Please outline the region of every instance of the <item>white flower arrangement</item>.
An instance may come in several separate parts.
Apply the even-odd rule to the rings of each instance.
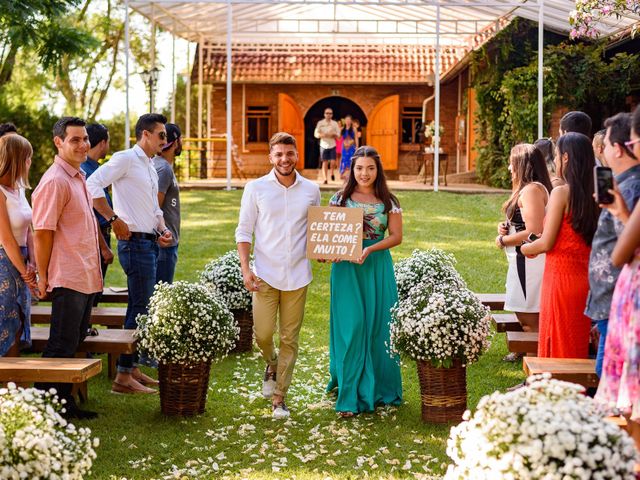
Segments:
[[[398,290],[399,299],[401,303],[408,296],[410,289],[425,279],[430,279],[433,283],[450,285],[454,288],[466,288],[466,283],[459,274],[455,268],[456,260],[454,256],[439,249],[433,248],[425,251],[416,249],[412,252],[411,256],[400,261],[394,265],[394,269]]]
[[[229,309],[234,310],[250,310],[252,303],[252,293],[245,288],[240,263],[238,251],[232,250],[205,265],[204,271],[200,273],[200,280],[202,283],[214,285],[227,304]]]
[[[166,363],[194,363],[210,361],[229,352],[234,347],[239,334],[239,329],[232,314],[220,295],[214,289],[201,284],[180,281],[170,284],[161,282],[157,284],[150,300],[148,315],[138,315],[138,328],[135,334],[139,341],[139,348],[160,361]]]
[[[90,473],[96,454],[94,448],[98,446],[100,440],[91,438],[91,431],[87,428],[77,428],[72,424],[67,422],[59,413],[63,407],[54,394],[31,388],[17,388],[14,383],[9,383],[7,388],[0,388],[0,479],[58,479],[79,480]]]
[[[584,394],[584,388],[578,385],[549,378],[548,374],[529,377],[527,386],[508,393],[497,392],[481,399],[475,413],[465,412],[463,422],[451,430],[447,451],[453,462],[445,476],[445,480],[472,479],[482,480],[505,479],[543,479],[547,480],[584,479],[634,479],[634,464],[640,459],[634,443],[627,433],[612,423],[604,420],[604,412],[598,404]]]
[[[475,295],[465,287],[461,287],[448,283],[436,283],[433,279],[425,278],[413,287],[406,298],[398,302],[391,310],[390,339],[390,350],[392,355],[401,354],[415,360],[429,361],[436,367],[450,367],[455,359],[460,359],[465,365],[477,361],[482,353],[489,347],[490,321],[489,309],[481,304]]]
[[[425,138],[431,138],[435,136],[436,128],[435,124],[435,120],[434,120],[429,123],[425,125],[424,134]],[[441,139],[444,133],[444,128],[442,124],[443,123],[440,123],[439,128],[439,135]]]

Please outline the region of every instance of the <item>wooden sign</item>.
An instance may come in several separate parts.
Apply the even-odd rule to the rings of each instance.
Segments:
[[[307,238],[307,258],[312,259],[339,260],[354,260],[360,257],[362,253],[363,229],[363,210],[359,208],[351,208],[324,206],[311,206],[308,211]]]

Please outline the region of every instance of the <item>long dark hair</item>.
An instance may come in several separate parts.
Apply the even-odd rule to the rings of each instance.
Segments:
[[[518,144],[512,148],[510,155],[510,163],[512,167],[514,180],[513,189],[513,193],[503,206],[503,210],[506,214],[508,218],[512,217],[515,211],[520,193],[525,186],[533,182],[540,182],[550,193],[552,186],[544,157],[542,153],[537,147],[532,144]]]
[[[570,132],[563,135],[558,139],[557,147],[560,158],[560,176],[566,181],[570,188],[569,207],[569,213],[573,230],[582,236],[586,243],[590,246],[597,226],[600,209],[593,198],[594,188],[594,179],[593,172],[595,164],[595,158],[590,138],[583,134],[574,132]],[[566,153],[569,158],[565,165],[562,161],[562,156]]]
[[[354,168],[357,160],[365,157],[372,158],[376,164],[377,172],[376,178],[374,182],[374,191],[375,195],[384,205],[384,213],[388,213],[393,207],[392,203],[399,207],[399,203],[396,197],[390,191],[387,185],[386,179],[380,157],[376,149],[370,146],[360,146],[354,153],[352,157],[351,162],[349,177],[345,186],[340,193],[340,206],[345,206],[347,199],[351,197],[357,186],[357,182],[355,178]]]

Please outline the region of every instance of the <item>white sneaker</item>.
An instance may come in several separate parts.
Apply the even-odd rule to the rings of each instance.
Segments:
[[[284,401],[283,401],[276,405],[272,405],[273,412],[272,413],[274,419],[285,419],[289,417],[290,415],[289,409],[287,407]]]
[[[267,366],[265,370],[262,388],[262,394],[265,399],[271,399],[275,391],[276,385],[276,372],[269,372],[269,366]]]

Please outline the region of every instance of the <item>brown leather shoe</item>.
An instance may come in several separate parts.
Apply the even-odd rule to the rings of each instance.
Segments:
[[[139,388],[128,385],[121,384],[114,381],[112,385],[111,393],[118,394],[156,394],[157,390],[143,386]]]
[[[145,374],[140,371],[139,376],[133,375],[133,378],[141,384],[145,386],[157,386],[159,385],[159,381],[152,378]]]

